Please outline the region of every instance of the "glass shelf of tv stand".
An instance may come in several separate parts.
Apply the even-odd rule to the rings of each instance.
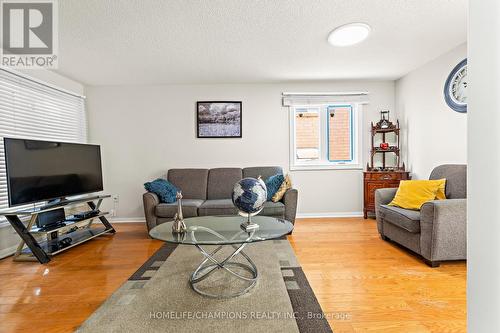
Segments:
[[[91,195],[74,197],[70,198],[54,203],[48,203],[42,206],[37,206],[28,208],[24,207],[16,209],[17,208],[10,208],[0,211],[0,216],[13,215],[37,215],[44,212],[60,208],[65,206],[69,206],[83,203],[97,200],[101,200],[112,196],[107,194],[105,195]]]
[[[75,228],[80,229],[86,227],[88,227],[92,220],[101,217],[105,216],[109,214],[109,212],[100,212],[100,213],[88,218],[77,220],[70,220],[62,221],[66,224],[47,230],[42,229],[35,226],[28,231],[33,234],[50,234],[56,232],[61,233],[59,234],[64,234]]]
[[[96,226],[98,225],[87,228],[80,229],[58,236],[58,237],[41,241],[37,244],[49,255],[52,256],[69,249],[82,243],[104,234],[113,232],[109,229],[104,226]],[[73,241],[68,245],[64,245],[60,244],[60,240],[68,237],[70,237]],[[31,252],[29,248],[24,248],[19,254],[31,256]]]

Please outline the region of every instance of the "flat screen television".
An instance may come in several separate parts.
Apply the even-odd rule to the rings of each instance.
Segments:
[[[13,206],[30,203],[58,199],[68,196],[95,192],[103,190],[102,172],[100,146],[96,145],[46,141],[8,138],[4,138],[4,144],[9,206]]]

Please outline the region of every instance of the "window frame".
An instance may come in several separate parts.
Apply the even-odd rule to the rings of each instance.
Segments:
[[[346,170],[362,170],[362,140],[361,106],[357,103],[347,103],[344,102],[340,103],[317,104],[295,105],[289,107],[289,158],[290,170],[327,170],[331,169]],[[296,122],[295,120],[296,110],[303,108],[320,108],[320,145],[319,149],[320,153],[320,157],[318,160],[302,161],[297,160],[296,155]],[[329,160],[329,118],[331,107],[335,108],[342,107],[351,107],[351,160],[345,161],[333,161]]]

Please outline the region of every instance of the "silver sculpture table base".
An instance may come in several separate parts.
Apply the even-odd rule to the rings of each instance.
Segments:
[[[202,253],[205,258],[198,266],[192,274],[189,280],[190,285],[193,290],[199,294],[207,297],[216,298],[232,298],[240,296],[248,292],[256,285],[258,277],[257,267],[250,258],[243,250],[248,243],[244,242],[242,244],[220,245],[210,253],[196,243],[195,247]],[[239,279],[248,282],[248,286],[237,292],[226,295],[218,294],[213,294],[203,291],[198,288],[197,284],[204,280],[212,274],[221,269]],[[215,259],[215,254],[226,246],[230,246],[235,250],[227,257],[222,261]],[[194,233],[197,229],[209,232],[218,237],[222,240],[226,240],[223,236],[208,228],[198,226],[190,230],[192,239],[196,240]],[[231,241],[243,233],[249,234],[247,241],[253,237],[255,230],[248,233],[244,231],[242,231],[231,238]],[[244,276],[233,270],[235,268],[242,269],[250,273],[250,277]],[[249,264],[232,261],[238,255],[244,258]]]

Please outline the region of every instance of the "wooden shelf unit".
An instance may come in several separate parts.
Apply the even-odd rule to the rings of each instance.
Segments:
[[[409,172],[405,171],[405,164],[401,162],[400,137],[401,130],[398,119],[395,124],[388,122],[388,128],[382,128],[382,121],[375,124],[371,123],[371,139],[370,162],[367,166],[363,179],[364,185],[364,218],[368,218],[368,213],[375,213],[375,190],[383,188],[394,188],[398,187],[401,180],[406,180],[411,179]],[[377,135],[381,136],[381,141],[386,143],[387,135],[394,132],[396,142],[392,142],[386,150],[381,147],[374,144]],[[396,155],[396,161],[395,165],[388,166],[386,156],[389,152]],[[382,163],[382,167],[375,167],[374,162],[374,156],[381,153]]]
[[[381,128],[381,122],[375,124],[371,123],[371,147],[370,162],[367,166],[367,171],[404,171],[404,162],[401,168],[400,163],[401,163],[400,156],[400,133],[399,120],[397,120],[395,125],[389,121],[388,128]],[[396,137],[396,141],[386,149],[380,147],[375,145],[375,138],[379,133],[382,137],[382,142],[386,143],[386,136],[390,133],[394,133]],[[386,162],[386,158],[385,154],[393,152],[396,156],[396,166],[387,167]],[[382,157],[382,167],[377,169],[374,165],[374,156],[379,153],[383,154]]]

